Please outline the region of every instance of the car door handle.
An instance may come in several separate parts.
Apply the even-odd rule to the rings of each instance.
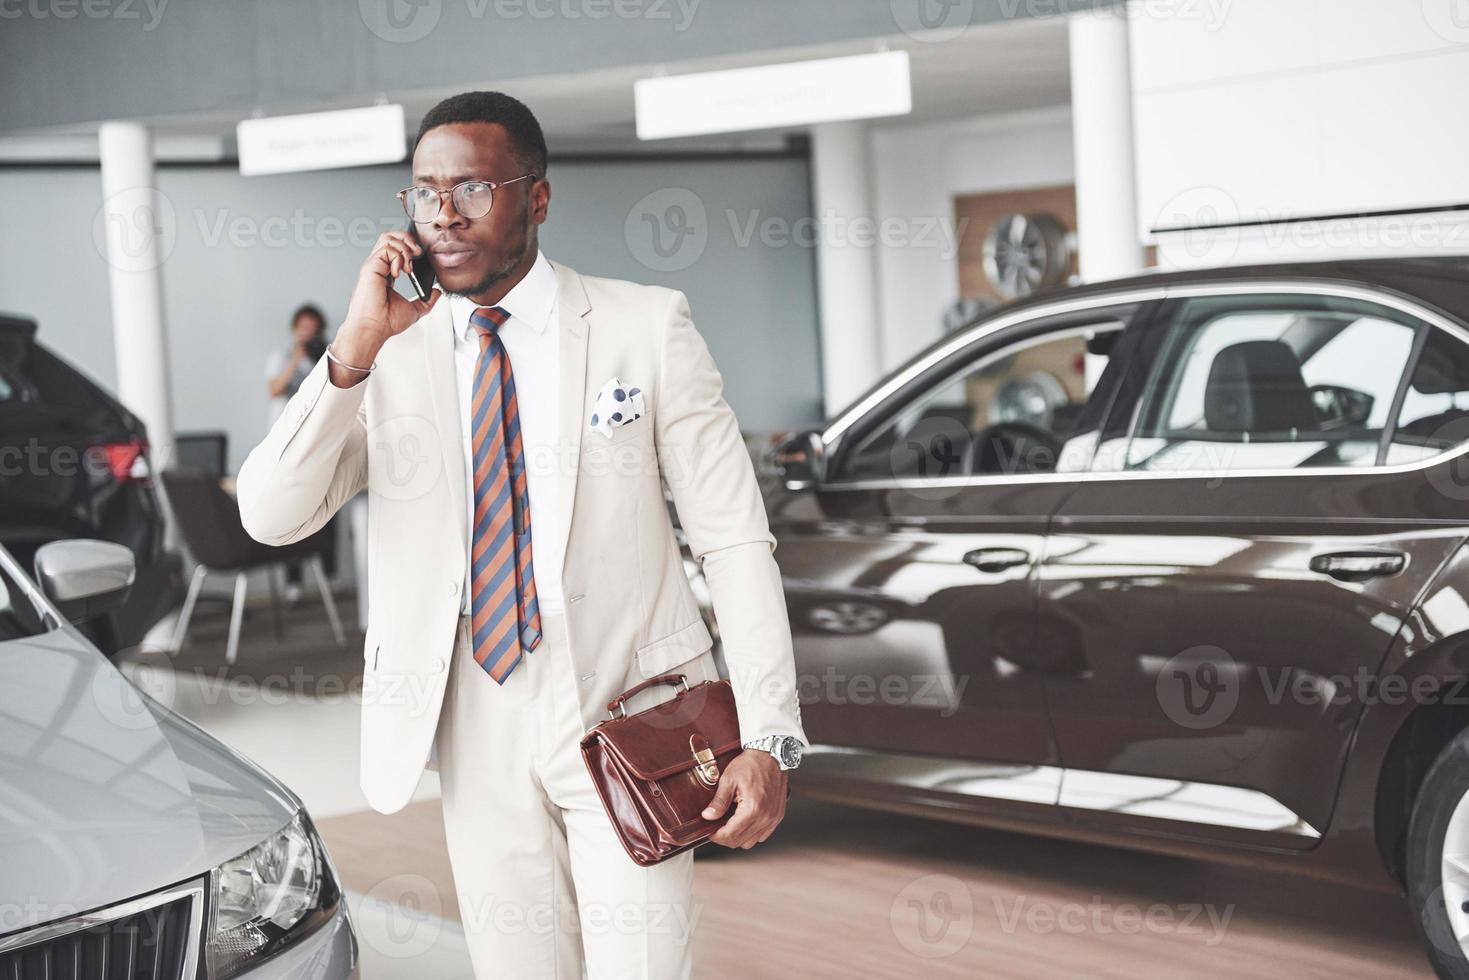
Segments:
[[[1342,581],[1361,581],[1373,578],[1394,575],[1401,571],[1406,565],[1406,555],[1400,552],[1381,552],[1359,551],[1324,554],[1312,557],[1309,564],[1311,570]]]
[[[963,555],[962,561],[984,572],[996,572],[1030,562],[1030,554],[1023,549],[1001,547],[975,549]]]

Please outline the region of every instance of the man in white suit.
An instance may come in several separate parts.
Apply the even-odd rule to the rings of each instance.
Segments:
[[[681,977],[690,973],[692,852],[643,869],[624,853],[579,756],[579,737],[606,716],[607,701],[645,679],[676,672],[692,683],[718,678],[710,638],[687,580],[662,489],[667,484],[692,553],[703,565],[736,698],[744,750],[723,772],[707,817],[735,811],[714,841],[746,849],[770,836],[784,815],[788,775],[804,745],[785,602],[762,499],[719,373],[678,291],[582,275],[541,255],[536,238],[551,198],[542,130],[526,106],[501,93],[475,92],[448,98],[425,116],[414,147],[412,186],[399,195],[417,233],[384,233],[361,269],[347,315],[328,350],[237,476],[243,525],[255,539],[280,546],[314,533],[349,497],[368,489],[369,612],[362,712],[361,786],[372,807],[388,814],[406,804],[432,754],[441,776],[446,834],[475,971],[485,977]],[[425,253],[439,284],[425,301],[404,298],[393,285]],[[666,686],[641,692],[628,708],[636,711],[674,693]]]

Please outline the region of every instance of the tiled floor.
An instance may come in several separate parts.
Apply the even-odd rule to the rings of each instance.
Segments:
[[[934,977],[1093,978],[1431,977],[1403,903],[1392,897],[1202,863],[841,808],[798,799],[777,836],[752,852],[716,851],[698,860],[694,952],[700,977]],[[328,694],[321,678],[338,678],[350,690],[361,641],[353,637],[345,654],[334,649],[316,610],[308,606],[291,616],[288,636],[311,671],[289,671],[263,613],[248,618],[239,666],[221,677],[208,649],[223,650],[222,613],[201,610],[188,662],[204,673],[150,667],[132,668],[182,712],[272,770],[299,792],[318,821],[349,893],[367,980],[470,977],[443,837],[435,776],[427,774],[414,803],[389,817],[368,810],[358,790],[358,710],[351,695]]]

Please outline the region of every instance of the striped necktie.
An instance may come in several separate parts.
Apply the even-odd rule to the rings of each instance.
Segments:
[[[471,407],[474,502],[474,525],[472,533],[472,631],[474,660],[500,684],[541,639],[541,621],[533,572],[531,522],[520,420],[510,360],[496,331],[509,319],[509,313],[501,307],[480,307],[471,314],[471,323],[479,333],[480,351],[475,367]]]

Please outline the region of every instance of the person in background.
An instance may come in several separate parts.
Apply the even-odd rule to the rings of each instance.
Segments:
[[[309,303],[300,306],[291,318],[291,344],[287,347],[274,350],[268,358],[266,368],[267,389],[270,401],[269,423],[273,425],[290,399],[324,352],[327,344],[325,315],[319,307]]]
[[[325,314],[318,306],[308,303],[300,306],[291,317],[291,345],[273,350],[266,362],[266,379],[269,402],[269,425],[273,426],[294,394],[325,352],[327,344]],[[328,579],[335,574],[336,524],[334,519],[326,525],[322,539],[322,560]],[[302,569],[299,562],[288,562],[285,567],[285,597],[288,604],[294,605],[300,601]]]

